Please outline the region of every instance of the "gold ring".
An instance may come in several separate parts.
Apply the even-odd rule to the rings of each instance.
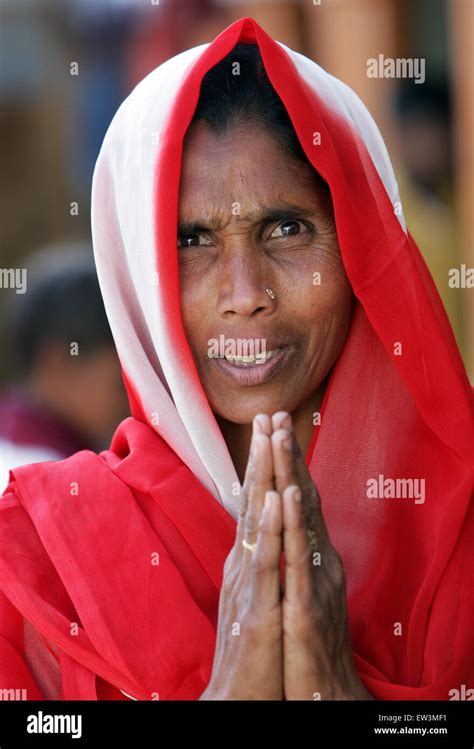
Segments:
[[[256,547],[257,547],[257,543],[249,544],[244,538],[242,541],[242,545],[247,549],[253,553]]]

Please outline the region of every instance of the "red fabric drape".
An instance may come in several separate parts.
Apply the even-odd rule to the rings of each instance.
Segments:
[[[217,606],[224,561],[233,543],[235,522],[202,486],[156,433],[131,417],[120,424],[109,451],[100,456],[85,450],[66,460],[15,469],[13,480],[2,499],[0,574],[2,590],[15,609],[2,608],[0,682],[11,688],[28,685],[33,689],[24,660],[21,633],[11,618],[17,610],[66,655],[61,664],[63,675],[62,699],[95,699],[93,674],[139,699],[193,698],[201,693],[211,673]],[[29,698],[38,698],[36,688]]]

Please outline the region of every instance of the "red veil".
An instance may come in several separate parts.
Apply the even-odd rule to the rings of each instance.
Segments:
[[[473,482],[473,394],[442,303],[422,257],[405,227],[391,164],[375,124],[355,94],[308,59],[271,38],[250,18],[229,25],[215,40],[170,59],[139,84],[118,111],[104,142],[94,175],[92,225],[98,275],[134,415],[119,425],[109,449],[98,455],[84,450],[65,460],[15,468],[0,503],[0,687],[27,691],[27,699],[125,699],[196,699],[208,684],[214,652],[218,601],[224,562],[233,542],[238,501],[233,490],[237,475],[197,376],[180,317],[176,245],[176,223],[182,140],[196,105],[202,76],[240,41],[257,42],[271,82],[283,100],[307,156],[330,186],[342,256],[356,299],[350,334],[331,374],[320,421],[307,454],[307,463],[319,490],[331,538],[344,560],[353,651],[359,675],[376,699],[453,699],[474,687],[473,589],[474,527],[471,498]],[[423,500],[384,494],[385,482],[424,480]],[[369,493],[369,481],[379,488]]]

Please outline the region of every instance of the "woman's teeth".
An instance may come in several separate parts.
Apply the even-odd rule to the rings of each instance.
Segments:
[[[225,355],[226,360],[230,363],[237,366],[250,366],[256,364],[260,364],[264,363],[270,359],[282,349],[278,348],[270,351],[265,352],[258,355],[240,356]]]

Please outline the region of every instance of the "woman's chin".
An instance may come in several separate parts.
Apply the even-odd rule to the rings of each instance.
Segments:
[[[220,404],[216,403],[212,407],[213,412],[218,419],[222,419],[237,424],[251,424],[254,417],[258,414],[266,414],[270,416],[279,411],[284,411],[293,412],[294,404],[289,402],[285,399],[252,398],[247,395],[244,399],[233,399],[232,404],[229,403],[229,399],[224,403]]]
[[[304,383],[300,380],[301,388],[297,399],[294,392],[290,394],[286,387],[276,389],[272,392],[251,392],[250,388],[245,389],[245,394],[214,392],[214,397],[207,393],[211,409],[218,420],[222,419],[232,423],[243,425],[252,423],[254,417],[258,414],[266,414],[270,416],[278,412],[283,411],[294,414],[300,409],[305,408],[312,419],[313,412],[320,409],[329,378],[329,372],[325,377],[319,376],[315,382]]]

